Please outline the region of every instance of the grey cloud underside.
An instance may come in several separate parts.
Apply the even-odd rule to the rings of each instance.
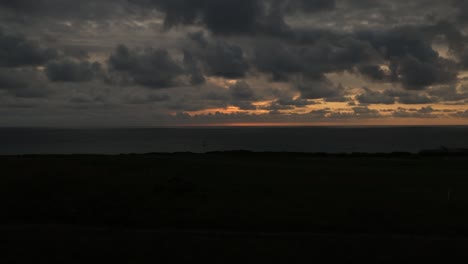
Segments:
[[[292,123],[298,123],[314,121],[323,122],[347,121],[375,119],[396,118],[413,118],[434,119],[438,118],[438,115],[445,110],[435,110],[431,107],[422,107],[417,109],[413,108],[401,108],[389,111],[386,116],[377,110],[366,107],[355,107],[348,111],[336,111],[326,108],[315,110],[302,114],[288,114],[288,121]],[[207,114],[191,116],[185,113],[178,113],[176,116],[172,117],[172,121],[187,123],[215,123],[238,122],[284,122],[284,118],[278,113],[285,109],[272,107],[265,110],[271,110],[269,113],[263,114],[250,115],[245,113],[232,113],[230,114],[218,112],[213,114]],[[454,112],[446,110],[446,115],[459,118],[467,118],[467,112]]]
[[[144,7],[151,8],[161,11],[165,14],[165,26],[168,28],[179,25],[196,24],[202,25],[210,29],[213,33],[223,35],[277,32],[278,29],[273,27],[284,25],[283,19],[286,14],[301,12],[312,13],[321,11],[334,9],[335,5],[335,1],[331,0],[226,0],[199,0],[195,1],[191,0],[130,0],[130,2]]]
[[[399,108],[395,110],[380,111],[366,107],[355,107],[348,111],[338,111],[327,108],[315,110],[302,114],[288,114],[286,120],[291,123],[298,123],[314,121],[321,122],[343,122],[360,120],[379,119],[404,118],[427,119],[439,119],[441,114],[446,117],[463,118],[468,118],[468,111],[453,111],[448,109],[442,110],[436,110],[430,107],[412,108]],[[205,114],[192,116],[181,112],[171,118],[168,122],[185,123],[190,124],[211,123],[252,122],[285,122],[284,116],[279,114],[284,109],[272,107],[265,110],[272,110],[268,113],[264,114],[256,114],[252,115],[245,113],[225,113],[217,112],[213,114]],[[382,112],[386,112],[385,116]]]
[[[341,102],[345,101],[344,96],[345,89],[340,85],[337,86],[327,80],[299,80],[295,85],[297,89],[301,94],[302,99],[320,99],[324,98],[328,101]]]
[[[176,85],[177,78],[183,74],[184,72],[181,66],[175,62],[167,50],[154,50],[134,51],[129,49],[121,44],[109,58],[109,65],[113,71],[114,70],[122,74],[126,74],[137,84],[153,88],[163,88]]]
[[[249,84],[243,81],[241,81],[236,83],[229,87],[229,91],[232,97],[236,100],[250,100],[254,99],[255,95],[253,90],[252,89],[249,85]]]
[[[55,82],[85,82],[90,81],[94,79],[98,76],[101,71],[101,66],[98,62],[92,63],[86,62],[76,62],[68,59],[60,61],[52,61],[46,64],[46,73],[50,81]]]
[[[396,101],[395,97],[390,95],[386,92],[381,92],[370,90],[372,89],[365,88],[365,93],[359,94],[356,98],[359,103],[364,104],[394,104]]]
[[[247,82],[243,81],[239,81],[229,87],[229,93],[231,98],[230,103],[234,106],[239,107],[240,110],[257,110],[257,107],[252,104],[252,102],[256,100],[257,96],[254,91]]]
[[[401,108],[394,112],[393,112],[392,116],[394,117],[403,118],[437,118],[437,115],[435,115],[435,111],[432,107],[428,106],[429,107],[423,107],[420,109],[407,109]]]
[[[50,93],[50,89],[48,89],[46,80],[41,74],[34,69],[29,68],[25,69],[19,69],[0,68],[0,91],[6,91],[7,93],[16,97],[25,98],[32,98],[45,97]]]
[[[132,7],[126,0],[82,0],[78,1],[70,0],[16,0],[12,1],[8,0],[0,0],[0,8],[1,8],[14,14],[17,18],[21,18],[25,16],[45,18],[64,19],[100,19],[122,15],[126,15],[130,12],[136,11]]]
[[[428,95],[413,91],[408,91],[388,90],[381,92],[372,90],[365,87],[365,93],[359,94],[356,98],[359,103],[368,105],[375,104],[384,104],[389,105],[397,103],[406,104],[426,104],[437,103],[439,100],[439,98],[435,97],[428,96]]]
[[[131,104],[145,104],[159,102],[165,102],[171,99],[170,98],[168,95],[164,94],[148,94],[150,95],[143,96],[139,96],[135,95],[127,97],[125,100],[126,103]]]
[[[335,72],[354,71],[374,82],[383,82],[401,84],[408,90],[421,90],[432,85],[457,83],[457,75],[463,66],[452,60],[443,58],[433,49],[433,40],[437,37],[442,36],[447,40],[452,53],[459,53],[460,47],[464,45],[465,37],[461,36],[453,37],[445,28],[453,29],[451,25],[443,23],[438,23],[433,25],[417,27],[400,27],[385,31],[363,31],[345,34],[344,33],[328,32],[327,34],[308,32],[313,36],[297,42],[295,38],[278,41],[269,40],[258,43],[254,55],[254,63],[258,70],[271,75],[274,81],[287,80],[296,74],[301,74],[308,79],[323,79],[324,74]],[[388,71],[381,69],[380,65],[387,65]]]
[[[396,90],[396,89],[381,91],[375,91],[365,87],[363,88],[364,92],[356,96],[356,99],[359,103],[368,105],[375,104],[384,104],[389,105],[397,103],[412,105],[410,104],[427,104],[462,101],[468,98],[468,92],[458,91],[455,86],[450,85],[448,86],[443,86],[435,87],[423,92],[417,91]]]
[[[41,47],[38,43],[28,39],[24,36],[20,34],[11,34],[4,32],[0,27],[0,67],[10,67],[33,66],[43,65],[45,63],[49,60],[58,57],[57,51],[53,49]]]
[[[457,91],[456,87],[454,86],[446,86],[444,87],[435,87],[429,90],[428,93],[430,95],[439,98],[439,100],[443,102],[446,101],[459,101],[468,99],[468,91]]]
[[[233,79],[245,77],[250,67],[245,57],[244,52],[241,47],[223,41],[207,39],[203,33],[199,32],[188,35],[192,45],[188,45],[184,55],[192,57],[197,60],[201,66],[205,71],[207,75],[229,78]]]

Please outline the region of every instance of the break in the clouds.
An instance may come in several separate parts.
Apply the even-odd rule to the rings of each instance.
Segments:
[[[467,124],[468,103],[468,6],[465,1],[405,0],[388,1],[346,0],[115,0],[82,1],[65,0],[0,0],[0,126],[32,125],[49,126],[119,126],[196,125],[232,123],[329,124]]]

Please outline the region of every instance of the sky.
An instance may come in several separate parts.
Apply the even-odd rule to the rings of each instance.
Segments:
[[[29,127],[146,127],[169,126],[353,125],[468,125],[468,1],[461,0],[164,0],[0,0],[0,127],[24,126]]]

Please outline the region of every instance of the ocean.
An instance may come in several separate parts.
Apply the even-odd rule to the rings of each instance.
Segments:
[[[295,152],[315,152],[340,153],[363,152],[375,153],[390,152],[417,152],[424,149],[433,149],[442,147],[453,148],[468,148],[468,127],[464,126],[458,127],[285,127],[246,127],[192,128],[102,129],[57,129],[35,128],[0,128],[0,155],[37,154],[113,154],[167,152],[194,152],[199,153],[213,151],[247,150],[254,151]]]

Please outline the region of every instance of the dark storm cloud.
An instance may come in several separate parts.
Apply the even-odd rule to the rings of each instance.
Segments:
[[[287,105],[282,105],[276,102],[274,102],[270,104],[269,105],[260,107],[260,109],[265,110],[272,111],[289,110],[294,110],[295,108],[295,107]]]
[[[220,108],[224,109],[228,107],[227,103],[223,101],[209,101],[197,100],[192,96],[183,96],[180,98],[174,99],[167,103],[167,107],[168,106],[170,110],[175,111],[183,112],[198,111],[209,109]]]
[[[402,104],[423,104],[434,103],[438,100],[436,98],[430,97],[423,91],[416,91],[398,90],[390,89],[392,90],[387,90],[382,93],[384,95],[393,98],[398,102]]]
[[[284,97],[275,101],[275,103],[281,106],[292,107],[306,107],[306,106],[318,104],[317,102],[310,100],[299,98],[294,99],[290,97]]]
[[[223,35],[242,34],[249,34],[257,32],[262,32],[274,30],[273,26],[278,25],[282,25],[283,17],[286,13],[303,12],[307,13],[333,9],[335,6],[335,0],[289,0],[285,1],[271,0],[163,0],[130,0],[130,2],[142,6],[155,9],[165,14],[165,26],[168,28],[179,25],[185,25],[196,24],[203,25],[215,34]]]
[[[150,8],[154,8],[159,11],[165,13],[165,26],[169,27],[186,24],[194,24],[199,22],[211,29],[215,33],[226,34],[251,32],[255,26],[257,18],[261,15],[261,3],[257,0],[199,0],[195,1],[191,0],[130,0],[130,2]]]
[[[450,23],[438,23],[434,25],[415,27],[399,27],[384,31],[365,31],[346,34],[324,33],[311,31],[312,35],[308,37],[306,42],[297,43],[294,38],[289,40],[275,41],[270,40],[258,42],[254,54],[253,63],[259,71],[271,74],[273,81],[281,81],[290,80],[292,76],[300,75],[309,79],[323,79],[324,74],[342,72],[357,72],[375,82],[399,83],[407,90],[423,90],[430,86],[442,84],[452,84],[456,82],[459,68],[456,62],[440,57],[433,47],[433,41],[436,36],[443,35],[448,39],[451,50],[455,51],[456,47],[460,46],[461,40]],[[388,70],[383,69],[381,65],[386,65]]]
[[[246,101],[240,101],[238,102],[233,102],[232,105],[239,108],[241,110],[248,111],[252,111],[257,110],[257,107],[250,102]]]
[[[401,82],[406,89],[413,90],[419,90],[435,84],[445,84],[455,82],[457,79],[458,68],[455,62],[440,57],[432,46],[432,40],[440,31],[439,26],[433,26],[427,27],[425,26],[421,28],[413,27],[399,27],[384,33],[370,32],[363,32],[357,33],[357,37],[363,40],[367,40],[389,65],[390,72],[386,73],[378,65],[365,65],[359,67],[359,71],[365,76],[377,81],[382,81]]]
[[[439,116],[435,114],[435,112],[433,108],[429,106],[430,107],[423,107],[420,109],[416,109],[414,110],[410,109],[400,108],[393,113],[392,115],[393,117],[402,118],[436,118]]]
[[[434,109],[430,106],[426,106],[428,107],[423,107],[417,111],[418,113],[423,114],[429,114],[434,112]]]
[[[89,53],[88,51],[81,48],[73,47],[64,47],[63,51],[65,56],[72,57],[70,58],[75,58],[81,60],[89,59]]]
[[[241,110],[245,110],[250,111],[256,110],[258,108],[252,104],[258,98],[255,92],[247,82],[243,81],[238,81],[229,87],[229,93],[230,97],[229,104],[233,106],[237,107]]]
[[[334,120],[356,120],[373,119],[380,118],[382,117],[379,112],[379,111],[363,106],[365,107],[353,107],[351,112],[331,111],[322,117],[325,119]]]
[[[353,111],[356,116],[365,117],[371,117],[375,118],[380,116],[380,114],[378,110],[371,109],[367,107],[355,107],[354,106]]]
[[[244,52],[241,47],[229,43],[225,41],[209,39],[202,33],[198,32],[199,33],[189,34],[189,38],[192,44],[189,48],[190,53],[185,52],[190,57],[191,65],[195,64],[194,59],[199,60],[207,75],[221,77],[230,78],[232,79],[245,77],[250,67],[246,60]]]
[[[6,91],[7,93],[16,97],[29,98],[34,98],[43,97],[47,96],[50,92],[44,79],[45,79],[42,75],[42,73],[34,69],[18,69],[0,68],[0,90]]]
[[[150,94],[141,96],[137,95],[131,95],[125,98],[125,103],[138,105],[139,104],[144,104],[155,103],[166,102],[170,100],[170,96],[166,94]]]
[[[385,6],[389,1],[370,0],[345,0],[346,3],[354,7],[356,7],[360,9],[368,9],[372,8]]]
[[[204,84],[206,80],[204,75],[201,69],[199,64],[195,59],[192,54],[188,51],[184,51],[184,60],[183,62],[187,72],[190,76],[191,84],[195,85]]]
[[[165,88],[177,85],[177,78],[184,74],[184,70],[171,56],[168,51],[159,49],[151,49],[140,51],[132,50],[123,45],[119,45],[110,57],[108,62],[111,69],[123,74],[128,74],[131,79],[137,84],[151,88]]]
[[[464,111],[460,111],[456,113],[451,115],[452,117],[459,118],[468,118],[468,110]]]
[[[387,59],[398,58],[403,58],[410,54],[420,60],[427,61],[438,58],[437,52],[433,50],[431,43],[425,41],[425,35],[421,34],[421,28],[409,27],[399,27],[385,32],[369,31],[363,32],[359,32],[356,34],[358,38],[367,41]]]
[[[131,8],[125,0],[81,0],[77,1],[73,0],[0,0],[0,7],[11,12],[17,16],[18,18],[26,16],[37,17],[52,18],[75,19],[73,18],[84,19],[101,19],[104,17],[121,15],[130,13]]]
[[[301,98],[306,99],[324,99],[329,100],[334,102],[341,101],[341,98],[344,98],[344,94],[345,90],[341,85],[335,85],[330,81],[326,79],[320,80],[302,80],[296,83],[295,87],[301,94]]]
[[[457,90],[456,86],[452,85],[450,86],[434,87],[428,91],[429,94],[439,99],[439,101],[445,102],[454,101],[459,101],[463,100],[468,99],[468,92],[458,91]]]
[[[320,104],[320,103],[313,100],[309,100],[300,98],[295,98],[288,96],[280,96],[280,98],[270,103],[269,105],[261,107],[261,109],[266,110],[274,111],[287,110],[292,110],[300,108],[304,108],[311,105],[315,105]]]
[[[99,75],[102,70],[100,64],[96,62],[95,63],[83,62],[77,62],[69,59],[65,59],[65,60],[49,62],[46,66],[46,73],[50,81],[55,82],[84,82],[91,81]]]
[[[429,86],[437,84],[449,84],[454,82],[457,80],[458,70],[454,62],[445,59],[439,58],[433,61],[425,62],[411,56],[409,56],[402,60],[397,71],[403,84],[407,89],[414,90],[418,90],[426,88]]]
[[[365,92],[361,94],[356,97],[357,101],[362,104],[386,104],[390,105],[395,103],[395,97],[391,96],[387,93],[383,92],[374,91],[368,88],[364,88]]]
[[[68,107],[75,109],[88,109],[92,107],[110,108],[112,107],[109,103],[105,98],[101,96],[83,95],[73,95],[68,101],[72,104],[67,106]]]
[[[37,43],[28,39],[24,36],[19,34],[11,34],[4,32],[0,27],[0,67],[11,67],[34,66],[42,65],[51,59],[58,57],[58,53],[56,50],[48,48],[43,48]]]
[[[256,66],[260,71],[272,74],[273,80],[279,81],[280,80],[287,80],[290,74],[299,73],[305,70],[304,60],[300,56],[295,50],[280,43],[267,42],[259,43],[257,48],[255,50],[255,58],[254,58]]]
[[[452,97],[449,97],[450,93],[444,93],[438,90],[436,90],[440,92],[430,91],[426,92],[420,91],[391,90],[381,91],[375,91],[371,89],[365,88],[365,92],[358,95],[356,98],[359,103],[367,105],[368,104],[388,104],[386,105],[394,104],[397,102],[403,104],[426,104],[449,101],[455,101],[464,99],[467,95],[459,94],[451,94]],[[457,99],[455,100],[449,100],[451,99]]]
[[[248,83],[243,81],[239,81],[229,87],[229,91],[233,99],[238,100],[250,100],[254,99],[255,95],[254,91],[252,89]]]
[[[362,74],[363,76],[375,81],[384,81],[386,78],[387,77],[385,71],[381,69],[382,68],[378,65],[360,65],[362,66],[358,66],[358,72]]]
[[[426,96],[428,95],[418,93],[416,92],[409,92],[411,93],[406,93],[400,94],[398,98],[398,102],[402,104],[422,104],[435,103],[437,100],[434,98]]]
[[[202,20],[208,29],[217,34],[231,34],[247,32],[248,33],[253,32],[257,19],[261,14],[261,9],[259,1],[253,0],[231,0],[219,1],[211,0],[206,2],[200,11],[202,13]]]
[[[468,10],[468,3],[464,0],[452,0],[453,4],[453,6],[457,8],[458,10],[458,20],[462,23],[467,23],[468,21],[468,14],[467,16]]]
[[[369,62],[376,60],[377,53],[369,43],[355,38],[347,37],[336,39],[321,39],[314,43],[306,46],[302,45],[289,45],[279,42],[271,41],[258,43],[256,48],[254,61],[257,68],[263,72],[272,74],[274,80],[287,80],[291,75],[299,73],[308,78],[321,79],[325,73],[340,72],[350,70],[356,65]]]
[[[357,70],[362,75],[373,81],[400,83],[408,90],[421,90],[433,85],[442,84],[449,84],[457,81],[457,75],[459,68],[456,62],[440,57],[432,45],[437,36],[444,36],[447,41],[451,51],[458,54],[463,53],[466,40],[461,33],[453,24],[442,22],[431,25],[413,26],[403,26],[383,31],[371,30],[342,34],[332,32],[324,33],[319,31],[301,32],[301,46],[294,41],[298,38],[292,38],[289,44],[269,42],[269,44],[260,46],[256,53],[255,59],[256,65],[261,71],[271,73],[275,79],[281,80],[291,74],[300,73],[306,76],[320,76],[325,73]],[[380,65],[388,65],[389,71],[384,70]],[[269,56],[269,54],[276,54],[276,56]]]
[[[437,37],[444,36],[445,40],[448,44],[448,48],[455,54],[460,55],[464,53],[467,39],[463,32],[461,27],[455,23],[450,22],[446,21],[442,21],[433,25],[427,26],[425,30],[427,35],[434,37],[435,36]]]
[[[347,33],[339,33],[331,31],[310,30],[294,31],[292,36],[287,36],[279,41],[269,40],[257,42],[253,60],[256,68],[262,72],[271,74],[274,80],[288,80],[291,75],[300,74],[308,78],[321,79],[325,73],[348,71],[353,72],[358,72],[372,81],[392,83],[401,83],[407,90],[421,90],[434,85],[455,83],[460,68],[455,61],[442,58],[433,46],[435,39],[442,36],[446,40],[450,51],[464,57],[466,39],[458,28],[451,23],[445,22],[439,22],[434,24],[414,26],[401,26],[385,30],[370,30]],[[380,65],[386,65],[390,70],[384,70]]]
[[[289,0],[291,1],[285,1],[287,6],[288,5],[289,5],[288,9],[294,9],[298,10],[302,12],[309,12],[311,13],[319,11],[328,10],[332,10],[336,7],[336,3],[335,0],[298,0],[294,1]]]

